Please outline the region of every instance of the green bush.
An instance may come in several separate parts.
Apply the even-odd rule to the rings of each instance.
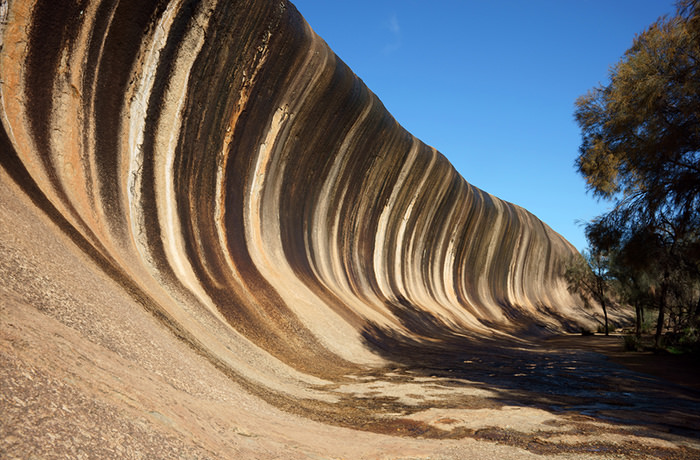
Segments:
[[[626,335],[623,337],[624,345],[624,351],[641,351],[643,348],[641,341],[637,336],[632,334],[633,335]]]
[[[686,327],[682,332],[678,340],[678,344],[682,346],[692,348],[697,347],[700,337],[699,333],[697,329],[693,327]]]

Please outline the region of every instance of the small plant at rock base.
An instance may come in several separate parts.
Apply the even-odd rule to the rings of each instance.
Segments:
[[[692,348],[697,347],[700,340],[700,331],[694,327],[686,327],[682,332],[680,337],[678,341],[679,345]]]
[[[640,339],[634,334],[630,334],[623,337],[624,349],[626,351],[643,351],[643,346]]]

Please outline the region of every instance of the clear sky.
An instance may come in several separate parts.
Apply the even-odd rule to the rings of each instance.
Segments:
[[[574,101],[597,84],[607,84],[609,70],[631,45],[634,37],[662,15],[675,13],[675,2],[666,0],[519,0],[484,1],[466,0],[291,0],[313,28],[382,101],[403,127],[445,155],[468,182],[494,195],[528,209],[580,249],[587,247],[580,221],[587,221],[609,208],[608,202],[599,202],[586,192],[585,182],[574,170],[581,134],[573,119]]]

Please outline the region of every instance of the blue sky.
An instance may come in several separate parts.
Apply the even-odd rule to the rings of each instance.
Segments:
[[[494,195],[528,209],[582,250],[586,245],[580,221],[587,221],[609,208],[608,202],[599,202],[586,192],[584,181],[573,167],[580,143],[580,132],[573,119],[575,99],[597,84],[607,84],[609,70],[631,45],[634,37],[662,15],[675,13],[673,0],[525,0],[519,1],[419,0],[291,0],[313,28],[382,101],[398,122],[418,138],[442,152],[468,182]]]

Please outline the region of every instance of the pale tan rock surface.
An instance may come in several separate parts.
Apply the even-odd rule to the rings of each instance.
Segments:
[[[642,401],[658,387],[650,382],[633,402],[641,415],[622,419],[613,386],[637,378],[608,369],[598,356],[541,351],[522,337],[594,326],[597,316],[569,294],[561,275],[574,247],[531,214],[469,185],[442,155],[402,129],[361,81],[335,56],[287,1],[100,1],[0,0],[0,135],[0,458],[535,458],[539,453],[562,458],[614,458],[632,451],[643,457],[662,453],[690,459],[698,446],[693,436],[667,428],[697,423],[693,396],[679,394],[665,401],[687,407],[664,417],[663,428],[644,426],[655,414]],[[611,425],[579,415],[578,405],[602,398],[617,422]],[[607,371],[599,389],[583,385],[587,365],[600,365]],[[543,382],[565,382],[550,396]]]

